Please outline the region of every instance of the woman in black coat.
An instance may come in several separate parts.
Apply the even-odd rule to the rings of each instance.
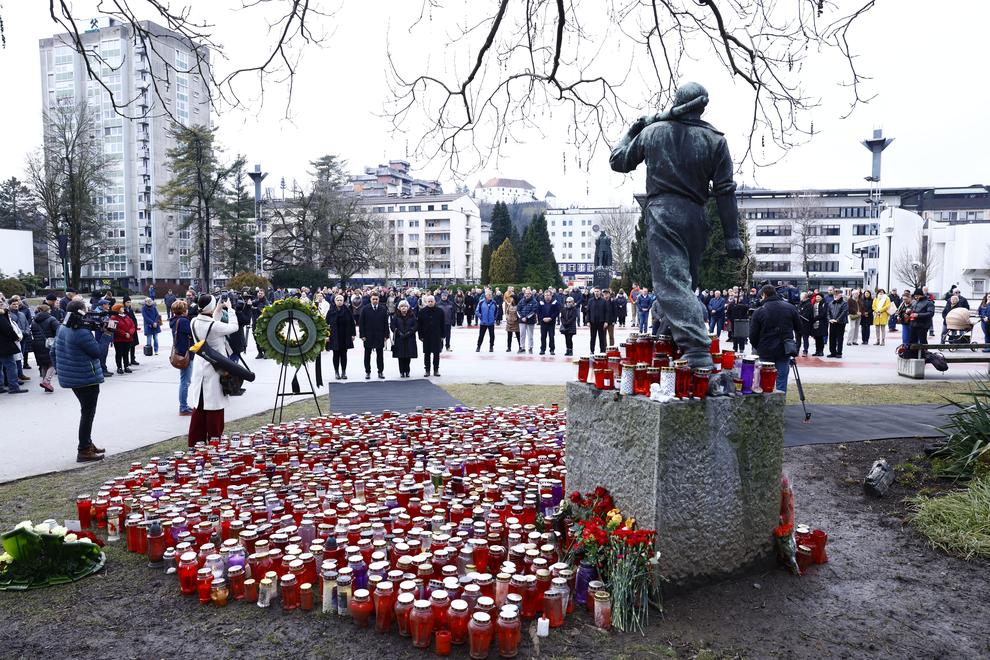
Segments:
[[[440,376],[439,369],[440,355],[444,345],[445,325],[445,316],[443,310],[436,306],[434,296],[428,294],[423,297],[423,302],[417,318],[417,324],[418,334],[422,344],[424,359],[425,377],[429,377],[431,372],[431,357],[432,361],[433,376]]]
[[[573,356],[573,337],[576,333],[577,329],[577,315],[578,309],[574,302],[573,297],[569,296],[565,299],[565,305],[560,311],[559,317],[560,325],[560,331],[565,337],[566,349],[565,356]]]
[[[55,392],[51,382],[55,372],[51,358],[50,351],[60,324],[50,313],[50,307],[46,304],[42,304],[37,307],[32,323],[32,330],[31,349],[35,355],[42,381],[39,386],[47,392]]]
[[[332,353],[332,359],[336,380],[346,380],[347,356],[347,351],[354,346],[353,340],[356,333],[356,327],[355,320],[350,307],[344,305],[344,296],[339,294],[334,297],[334,303],[327,312],[326,319],[329,332],[327,347]]]
[[[402,299],[397,306],[396,314],[392,317],[390,326],[393,336],[392,352],[394,357],[398,359],[400,372],[400,377],[409,377],[410,361],[418,356],[416,339],[417,333],[417,320],[415,315],[411,312],[409,303]]]
[[[825,342],[828,336],[829,328],[827,309],[827,305],[822,295],[818,294],[814,294],[810,303],[810,313],[809,332],[810,336],[814,338],[815,344],[815,351],[814,356],[823,357],[823,353]],[[804,326],[804,321],[802,318],[802,326]]]

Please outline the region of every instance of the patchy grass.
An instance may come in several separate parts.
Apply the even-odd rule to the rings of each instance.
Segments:
[[[488,383],[486,384],[451,384],[442,386],[450,395],[471,407],[483,407],[487,405],[504,406],[548,404],[558,403],[563,408],[566,404],[565,385],[507,385],[500,383]]]
[[[977,557],[990,559],[990,477],[985,477],[971,482],[967,488],[936,497],[919,496],[909,499],[912,510],[910,521],[928,540],[933,547],[968,560]]]

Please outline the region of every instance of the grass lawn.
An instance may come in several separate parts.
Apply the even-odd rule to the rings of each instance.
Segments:
[[[809,384],[804,387],[808,404],[828,405],[868,405],[893,404],[944,403],[943,397],[968,389],[968,383],[948,384],[941,382],[926,381],[915,384],[902,383],[875,385],[859,385],[835,383]],[[566,405],[565,389],[563,385],[506,385],[499,383],[481,384],[452,384],[441,386],[454,397],[473,407],[491,404],[504,405],[555,403]],[[789,405],[800,405],[797,387],[790,387],[786,399]]]

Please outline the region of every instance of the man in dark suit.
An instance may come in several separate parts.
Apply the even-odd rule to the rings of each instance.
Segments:
[[[359,333],[364,343],[364,365],[367,381],[371,376],[371,356],[373,349],[376,353],[378,374],[379,379],[384,379],[384,347],[385,341],[389,334],[389,323],[387,310],[380,302],[379,294],[375,293],[371,295],[370,304],[362,307],[359,317]]]

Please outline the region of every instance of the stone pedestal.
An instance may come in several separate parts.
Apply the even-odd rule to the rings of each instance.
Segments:
[[[611,268],[599,267],[594,270],[592,286],[596,288],[605,289],[610,288],[613,274]]]
[[[624,514],[635,516],[643,528],[657,529],[662,573],[674,586],[687,586],[725,576],[754,565],[771,562],[773,554],[773,528],[778,524],[782,459],[784,394],[778,394],[658,403],[641,396],[619,396],[613,391],[601,391],[586,383],[567,383],[567,429],[566,458],[568,491],[592,491],[598,484],[609,489]]]

